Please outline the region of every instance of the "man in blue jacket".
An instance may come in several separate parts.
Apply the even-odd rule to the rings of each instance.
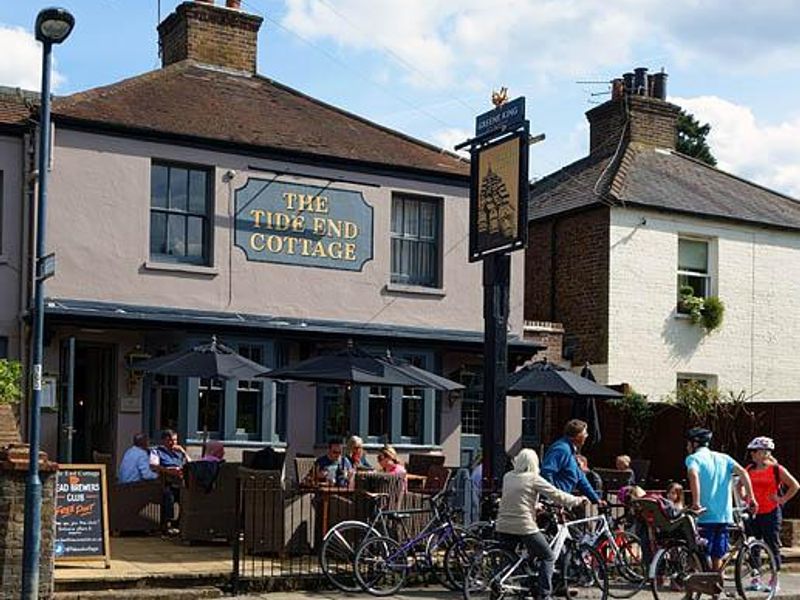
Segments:
[[[565,492],[570,493],[576,488],[594,504],[602,503],[597,493],[589,483],[585,475],[579,466],[576,457],[588,436],[588,427],[586,422],[576,419],[572,419],[566,423],[563,437],[555,441],[546,451],[541,467],[541,475],[558,489]]]

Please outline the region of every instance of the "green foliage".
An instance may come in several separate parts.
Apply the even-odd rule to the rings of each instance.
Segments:
[[[679,307],[681,311],[687,313],[690,317],[692,324],[702,324],[707,333],[710,333],[721,326],[723,320],[725,308],[723,301],[716,296],[712,296],[705,298],[694,296],[694,290],[689,286],[681,286],[679,290]]]
[[[648,401],[646,396],[631,389],[620,399],[612,400],[611,404],[620,410],[625,419],[624,440],[626,451],[634,455],[639,455],[645,438],[655,415],[655,406]]]
[[[706,139],[712,127],[707,123],[702,125],[696,120],[694,116],[682,110],[677,122],[677,148],[678,152],[694,158],[712,166],[716,166],[717,162],[711,151]]]
[[[753,399],[743,390],[737,393],[730,391],[722,394],[716,387],[710,387],[699,381],[692,381],[681,385],[670,395],[663,400],[679,409],[686,415],[687,427],[705,427],[713,432],[716,447],[724,451],[739,453],[742,449],[737,433],[737,429],[743,429],[741,424],[751,423],[751,428],[756,418],[748,403]]]
[[[21,398],[23,393],[22,386],[22,367],[20,362],[6,359],[0,359],[0,404],[16,404]]]

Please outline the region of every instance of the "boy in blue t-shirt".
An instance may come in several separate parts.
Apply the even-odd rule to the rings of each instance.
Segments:
[[[757,506],[748,474],[735,460],[726,454],[710,450],[709,445],[713,434],[708,429],[694,428],[687,433],[687,450],[689,454],[686,459],[687,475],[692,495],[692,510],[706,509],[698,518],[699,534],[708,541],[707,550],[711,558],[713,569],[720,570],[721,560],[728,550],[728,525],[733,524],[732,503],[732,483],[734,474],[739,476],[745,489],[746,499],[755,510]]]

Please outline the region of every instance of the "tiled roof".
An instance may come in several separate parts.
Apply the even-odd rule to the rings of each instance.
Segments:
[[[595,159],[591,156],[576,162],[546,177],[532,186],[529,208],[530,220],[537,220],[565,212],[602,203],[633,204],[663,210],[682,212],[707,217],[729,219],[776,227],[800,230],[800,202],[784,195],[735,176],[671,150],[629,146],[624,151],[619,160],[604,172],[611,157]]]
[[[58,99],[53,106],[54,119],[61,117],[158,133],[192,137],[275,150],[329,157],[399,168],[407,168],[460,177],[466,182],[469,174],[469,164],[454,155],[316,100],[267,78],[223,71],[186,60],[121,82]]]
[[[0,87],[0,125],[24,125],[30,114],[30,110],[26,98],[30,103],[31,94],[14,88]]]

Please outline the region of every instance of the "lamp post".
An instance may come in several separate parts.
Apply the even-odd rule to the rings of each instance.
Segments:
[[[29,407],[29,467],[25,490],[22,600],[38,599],[39,583],[39,566],[41,539],[41,514],[42,484],[39,476],[40,414],[42,387],[43,328],[44,322],[44,280],[47,275],[44,268],[48,163],[50,151],[50,82],[52,45],[62,43],[70,34],[74,25],[74,18],[67,10],[60,8],[45,8],[36,17],[35,38],[43,44],[42,76],[38,155],[38,185],[36,238],[32,374],[32,392]]]

